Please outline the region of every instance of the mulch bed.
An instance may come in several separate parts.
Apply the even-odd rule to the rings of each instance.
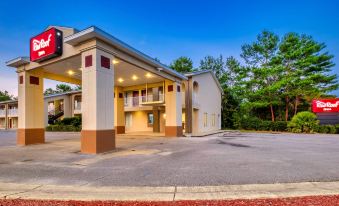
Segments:
[[[284,198],[267,199],[235,200],[216,200],[206,201],[202,200],[198,201],[182,201],[160,202],[124,201],[126,202],[116,201],[73,201],[37,200],[28,200],[14,199],[16,200],[4,199],[0,200],[0,206],[171,206],[175,205],[182,206],[196,206],[200,205],[209,206],[215,206],[219,205],[226,206],[290,206],[294,205],[301,206],[339,206],[339,194],[334,196],[312,196],[306,197]]]

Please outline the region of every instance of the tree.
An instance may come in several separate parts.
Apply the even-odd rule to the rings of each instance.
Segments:
[[[246,44],[242,46],[242,51],[241,56],[244,60],[248,67],[247,77],[248,81],[246,83],[250,89],[250,93],[247,94],[250,98],[252,106],[259,108],[269,106],[271,115],[271,120],[275,122],[275,117],[274,106],[279,102],[277,94],[280,88],[279,81],[281,77],[280,75],[281,69],[274,61],[278,48],[279,38],[276,34],[268,31],[264,31],[257,36],[257,40],[251,44]]]
[[[44,91],[44,95],[58,94],[72,91],[77,91],[81,90],[81,85],[78,85],[73,88],[70,86],[66,84],[57,84],[55,90],[51,88],[49,88]]]
[[[227,79],[225,69],[225,63],[224,63],[222,55],[220,55],[220,56],[216,58],[212,56],[207,56],[202,60],[200,62],[199,70],[211,70],[215,75],[222,85]]]
[[[288,33],[283,38],[280,44],[277,59],[284,69],[282,83],[285,99],[285,120],[288,120],[290,101],[294,99],[293,109],[296,116],[299,104],[303,98],[309,100],[324,95],[329,92],[338,88],[337,78],[336,74],[331,75],[329,73],[334,65],[332,61],[334,55],[330,55],[322,50],[326,48],[326,44],[315,42],[311,36],[304,35],[300,35],[296,33]]]
[[[57,86],[56,84],[56,89],[57,93],[62,93],[66,92],[73,91],[72,87],[68,85],[64,84],[58,84]]]
[[[193,63],[191,59],[187,57],[183,56],[182,56],[172,62],[170,65],[171,68],[181,73],[185,73],[192,72],[193,70]]]
[[[13,95],[11,95],[7,92],[9,91],[4,90],[6,91],[0,91],[0,102],[3,101],[11,100],[14,99]]]

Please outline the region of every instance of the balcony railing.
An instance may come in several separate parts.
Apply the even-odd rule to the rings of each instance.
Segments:
[[[0,111],[0,117],[4,117],[6,114],[6,110],[2,109]]]
[[[16,108],[12,108],[14,109],[9,109],[8,112],[8,116],[15,117],[13,116],[18,116],[18,109]]]
[[[162,94],[158,94],[160,95],[149,95],[145,96],[129,97],[125,97],[124,103],[125,105],[125,107],[137,107],[142,106],[142,104],[160,103],[164,102],[164,95]]]
[[[199,108],[200,105],[198,101],[198,96],[195,94],[193,94],[192,97],[192,104],[194,108]]]
[[[74,114],[80,114],[81,112],[81,102],[77,102],[74,106]]]

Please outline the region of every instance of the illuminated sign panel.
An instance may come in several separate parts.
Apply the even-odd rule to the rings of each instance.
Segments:
[[[52,28],[30,39],[30,60],[36,62],[40,62],[54,57],[59,56],[62,54],[62,46],[63,36],[62,31],[59,30],[55,28]]]
[[[317,99],[312,101],[312,111],[316,113],[323,112],[339,112],[339,99]]]

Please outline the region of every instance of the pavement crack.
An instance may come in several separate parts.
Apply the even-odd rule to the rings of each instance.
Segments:
[[[175,199],[177,191],[177,186],[175,186],[174,194],[173,197],[173,201],[175,201]]]
[[[40,185],[35,187],[31,189],[30,189],[20,192],[18,192],[7,195],[4,196],[4,199],[8,199],[6,198],[13,195],[16,195],[21,194],[33,191],[43,186],[44,185]]]

